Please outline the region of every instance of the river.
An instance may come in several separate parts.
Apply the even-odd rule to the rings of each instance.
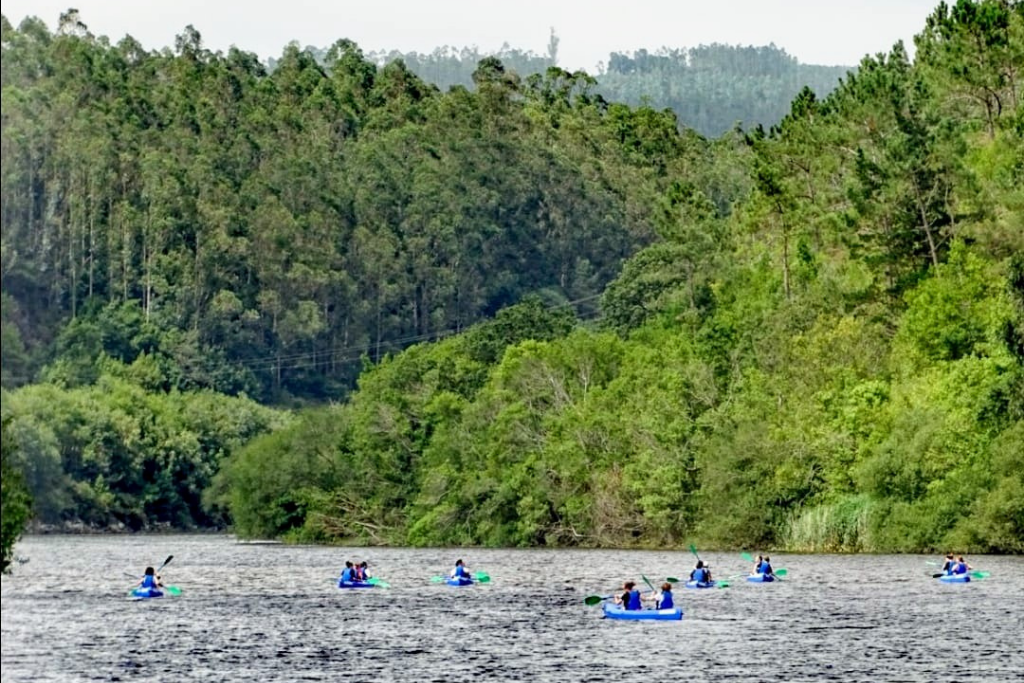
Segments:
[[[973,567],[992,572],[989,578],[966,585],[944,585],[926,576],[933,569],[923,556],[775,556],[772,564],[789,569],[786,581],[764,586],[735,581],[729,589],[674,591],[686,614],[680,622],[624,622],[601,619],[600,608],[583,605],[585,595],[612,591],[624,579],[684,577],[694,563],[689,552],[336,548],[243,544],[228,536],[194,535],[131,536],[32,536],[19,541],[15,554],[27,560],[2,579],[2,681],[104,681],[348,681],[403,681],[457,683],[463,681],[617,682],[896,681],[1024,681],[1024,557],[969,557]],[[182,588],[180,597],[140,601],[128,600],[129,577],[174,555],[163,573],[165,582]],[[340,565],[348,558],[366,561],[392,588],[342,592],[334,586]],[[445,571],[461,556],[472,571],[487,571],[492,582],[461,589],[430,583],[430,577]],[[700,553],[720,577],[748,569],[738,553]]]

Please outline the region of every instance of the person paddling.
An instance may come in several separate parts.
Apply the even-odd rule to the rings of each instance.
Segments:
[[[952,574],[952,571],[955,564],[954,556],[952,552],[947,552],[942,565],[941,572],[946,575]]]
[[[159,577],[155,576],[155,571],[153,567],[147,567],[143,577],[136,586],[143,589],[157,590],[164,587]]]
[[[764,559],[762,555],[758,555],[755,564],[752,574],[756,575],[761,573],[761,568]]]
[[[769,556],[765,556],[762,561],[759,569],[758,573],[763,575],[768,576],[774,577],[774,571],[771,565]]]
[[[973,569],[970,565],[966,563],[964,558],[962,555],[957,557],[956,563],[953,563],[949,573],[953,575],[957,575],[966,574],[969,570]]]
[[[459,580],[465,580],[467,581],[471,579],[470,575],[464,564],[463,559],[458,559],[451,574],[451,578]]]
[[[622,605],[625,610],[638,610],[642,609],[642,605],[641,594],[639,590],[635,588],[635,582],[631,581],[626,581],[623,586],[624,591],[621,596],[615,598],[616,605]]]
[[[674,604],[672,592],[672,583],[664,582],[661,587],[660,594],[655,599],[655,609],[659,609],[663,610],[668,609],[674,609]]]
[[[346,561],[345,565],[340,578],[339,583],[343,584],[347,583],[351,583],[356,580],[354,567],[352,561]]]
[[[702,560],[698,560],[696,564],[695,569],[691,571],[690,580],[699,583],[710,583],[712,579],[710,570],[710,566],[705,564]]]

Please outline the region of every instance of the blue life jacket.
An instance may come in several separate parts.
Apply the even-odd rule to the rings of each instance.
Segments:
[[[661,600],[659,604],[659,609],[674,609],[674,604],[671,591],[663,591],[662,594]]]
[[[773,570],[769,562],[763,562],[759,569],[759,573],[768,575],[773,574]]]
[[[955,575],[963,574],[967,573],[967,568],[966,564],[961,562],[957,562],[953,567],[951,573]]]
[[[154,575],[150,575],[146,574],[142,579],[141,588],[150,588],[154,589],[158,587],[156,579]]]
[[[708,571],[704,568],[694,569],[691,579],[699,583],[703,583],[707,582],[708,578]]]
[[[633,589],[629,594],[629,600],[626,606],[627,610],[642,610],[641,595],[639,590]]]
[[[341,572],[340,582],[350,582],[354,581],[354,572],[352,568],[347,567]]]
[[[458,578],[470,578],[468,573],[463,565],[457,565],[454,570],[453,577]]]

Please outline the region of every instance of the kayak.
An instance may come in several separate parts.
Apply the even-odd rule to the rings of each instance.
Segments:
[[[627,610],[609,603],[605,601],[603,608],[605,618],[627,620],[678,620],[682,619],[683,613],[681,608],[663,609],[657,609]]]
[[[338,581],[338,588],[343,589],[373,588],[378,584],[361,581]]]
[[[474,583],[472,579],[468,577],[451,577],[446,580],[447,585],[451,586],[455,586],[459,587],[472,585]]]
[[[773,575],[759,574],[754,574],[746,577],[746,581],[754,583],[767,583],[772,582],[776,579]]]
[[[970,574],[966,573],[961,574],[945,575],[938,577],[941,582],[946,583],[967,583],[971,581]]]
[[[164,596],[164,592],[156,588],[143,588],[136,588],[131,591],[131,597],[138,599],[142,599],[159,598]]]
[[[704,582],[700,582],[692,580],[690,580],[685,583],[685,588],[698,589],[714,588],[719,587],[721,582],[717,581]]]

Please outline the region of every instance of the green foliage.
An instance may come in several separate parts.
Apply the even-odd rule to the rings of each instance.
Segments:
[[[2,421],[2,432],[0,432],[0,473],[2,477],[2,493],[0,497],[2,501],[2,531],[0,542],[2,549],[2,557],[0,557],[0,572],[6,573],[9,569],[13,556],[13,546],[21,535],[31,514],[32,499],[28,492],[22,473],[14,463],[17,446],[9,430],[9,419],[5,417]]]
[[[185,528],[224,525],[220,511],[203,507],[202,497],[222,459],[247,440],[282,423],[283,417],[243,397],[233,398],[207,391],[190,393],[153,391],[129,380],[132,369],[110,359],[95,385],[69,389],[47,384],[33,385],[3,394],[5,429],[20,445],[12,461],[23,475],[34,500],[34,516],[43,523],[56,524],[73,519],[101,527],[118,523],[134,529],[161,524]]]
[[[605,101],[600,80],[551,65],[528,77],[493,56],[478,60],[469,72],[474,87],[437,91],[399,61],[380,67],[345,40],[321,59],[290,46],[268,75],[250,54],[209,54],[190,28],[173,53],[147,54],[127,40],[115,49],[73,27],[54,35],[35,23],[4,31],[4,322],[15,384],[30,374],[50,381],[4,394],[21,465],[41,518],[188,526],[233,520],[237,534],[299,541],[421,545],[707,547],[757,546],[833,552],[1022,551],[1024,387],[1023,145],[1020,3],[963,0],[938,8],[917,40],[918,62],[902,46],[866,59],[825,98],[802,86],[776,124],[707,141],[680,129],[674,112]],[[608,70],[647,80],[682,70],[687,78],[707,78],[700,64],[732,60],[735,50],[622,59]],[[250,387],[265,401],[343,400],[336,405],[303,409],[291,420],[234,395]],[[796,66],[786,55],[753,49],[738,60],[770,80]]]

